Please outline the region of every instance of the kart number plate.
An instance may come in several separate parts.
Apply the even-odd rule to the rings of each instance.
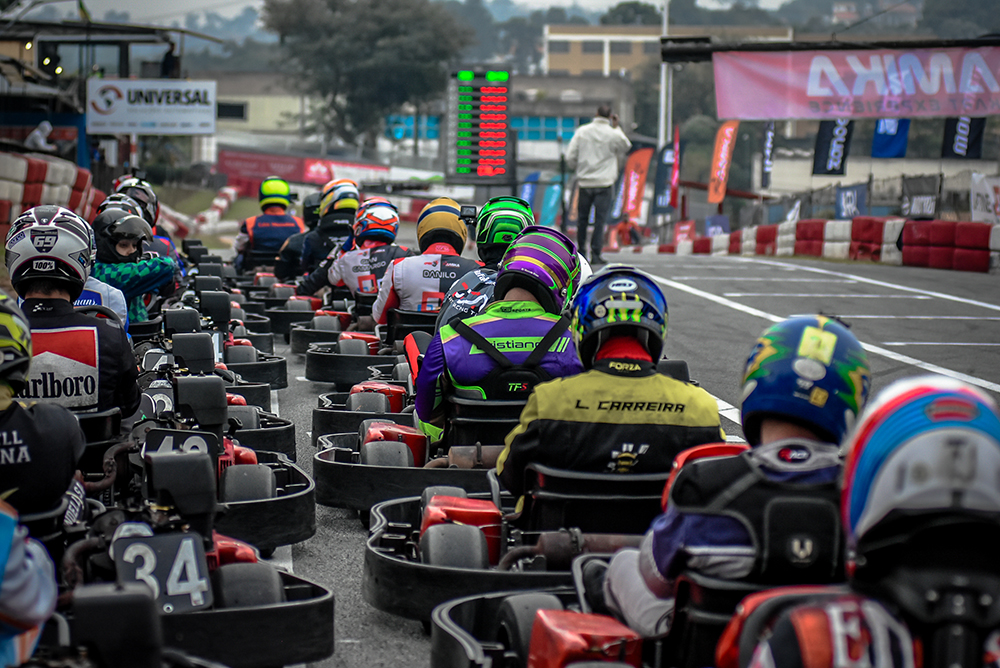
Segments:
[[[211,607],[213,601],[208,569],[202,538],[196,533],[166,534],[117,539],[114,544],[116,571],[120,581],[137,581],[145,583],[152,591],[163,613],[174,614]]]
[[[212,456],[221,451],[221,446],[218,438],[215,434],[208,432],[184,430],[162,429],[151,429],[147,432],[143,452],[158,452],[162,453],[174,451],[189,452],[194,451],[207,453]]]
[[[143,357],[142,364],[143,371],[153,371],[164,365],[172,367],[175,363],[174,355],[158,349],[147,351]]]

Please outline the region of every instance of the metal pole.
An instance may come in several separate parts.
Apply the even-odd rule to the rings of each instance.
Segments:
[[[567,208],[566,197],[567,193],[566,180],[566,160],[562,145],[563,143],[561,134],[558,141],[560,150],[560,205],[561,209],[560,230],[565,234],[568,229]]]
[[[672,135],[671,124],[669,118],[672,114],[668,107],[668,85],[672,90],[672,71],[667,63],[661,61],[660,72],[658,128],[658,147],[662,147],[671,140]],[[662,36],[667,37],[669,29],[669,6],[670,0],[664,0],[662,28]]]

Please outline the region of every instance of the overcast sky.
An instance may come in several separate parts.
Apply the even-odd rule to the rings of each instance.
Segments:
[[[83,0],[95,19],[101,19],[108,10],[128,10],[133,20],[137,21],[170,25],[174,21],[182,22],[188,12],[216,12],[225,16],[232,16],[237,14],[248,5],[259,7],[263,4],[262,0],[172,0],[168,3],[142,1],[123,4],[120,0]],[[567,6],[575,3],[590,9],[603,9],[617,4],[617,0],[514,0],[519,4],[537,8],[545,8],[556,5]],[[785,0],[761,0],[761,6],[770,9],[779,6]],[[73,10],[72,5],[68,2],[56,5],[60,12]],[[699,5],[710,7],[716,6],[715,0],[699,0]],[[651,0],[651,4],[662,4],[662,0]]]

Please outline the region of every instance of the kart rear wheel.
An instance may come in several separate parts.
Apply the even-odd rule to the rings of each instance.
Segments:
[[[460,487],[444,485],[436,485],[425,488],[421,496],[420,510],[422,518],[425,509],[434,496],[445,496],[463,498],[467,498],[467,494],[466,490]]]
[[[240,563],[224,565],[217,569],[213,575],[213,592],[216,606],[222,608],[238,608],[255,607],[276,604],[286,601],[280,576],[276,568],[270,564],[258,562],[256,563]]]
[[[489,567],[488,549],[485,536],[477,526],[453,524],[437,524],[428,528],[420,538],[420,555],[422,563],[434,566],[483,570]]]
[[[563,606],[560,600],[552,594],[538,593],[526,593],[509,596],[502,602],[497,614],[497,640],[508,650],[505,654],[513,653],[517,660],[517,665],[523,668],[527,663],[533,624],[537,611],[545,609],[562,610]]]
[[[225,352],[225,358],[227,363],[253,363],[257,362],[257,350],[251,346],[241,345],[228,347]]]
[[[390,405],[389,398],[380,393],[370,392],[361,392],[359,393],[351,394],[348,398],[345,405],[346,410],[359,412],[382,413],[390,413],[391,409]]]
[[[405,444],[399,442],[379,441],[374,441],[367,443],[363,443],[360,448],[360,463],[372,466],[389,467],[414,467],[414,462],[412,452]]]
[[[244,464],[242,465],[232,465],[224,470],[221,481],[221,498],[223,502],[238,502],[276,498],[276,480],[273,472],[269,467],[259,464]]]
[[[242,424],[243,429],[260,429],[260,415],[257,407],[250,405],[245,406],[228,406],[227,411],[228,417],[239,419]]]
[[[311,328],[318,331],[324,331],[337,332],[341,331],[340,320],[338,317],[332,316],[317,316],[312,319]]]
[[[368,342],[357,339],[345,339],[337,342],[336,352],[340,354],[351,355],[370,355],[370,350]]]

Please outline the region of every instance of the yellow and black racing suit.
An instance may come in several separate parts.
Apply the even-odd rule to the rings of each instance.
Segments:
[[[503,485],[517,497],[523,494],[524,469],[531,462],[559,469],[598,473],[649,473],[669,471],[676,455],[683,450],[701,444],[726,440],[720,425],[717,403],[705,390],[658,373],[652,362],[605,358],[586,373],[536,385],[521,415],[519,425],[508,434],[505,449],[498,460],[497,472]]]

